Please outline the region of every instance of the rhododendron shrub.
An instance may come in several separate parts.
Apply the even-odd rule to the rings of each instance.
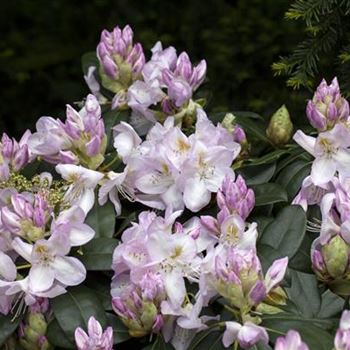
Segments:
[[[80,101],[67,107],[64,117],[40,117],[31,131],[27,130],[18,141],[4,133],[0,142],[0,345],[4,349],[44,350],[49,349],[110,350],[114,348],[196,350],[194,349],[350,350],[349,298],[350,294],[350,139],[349,104],[341,94],[336,77],[329,85],[323,80],[306,106],[306,116],[311,125],[294,133],[291,118],[285,105],[278,109],[268,122],[258,114],[247,112],[210,113],[200,89],[207,76],[207,61],[194,62],[186,52],[178,53],[174,47],[165,47],[158,41],[149,53],[135,39],[131,27],[103,31],[95,52],[83,56],[84,78],[91,92]]]

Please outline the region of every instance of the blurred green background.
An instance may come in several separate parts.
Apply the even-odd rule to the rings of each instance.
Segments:
[[[194,62],[204,58],[208,61],[208,84],[204,87],[212,92],[208,108],[218,110],[249,110],[257,112],[267,117],[283,103],[290,109],[293,120],[304,113],[305,100],[311,93],[304,91],[294,92],[285,86],[285,78],[275,78],[271,69],[271,64],[291,51],[304,35],[301,24],[285,21],[284,14],[292,2],[285,0],[241,0],[235,1],[213,0],[172,1],[152,0],[141,1],[119,0],[98,0],[82,1],[60,0],[13,0],[2,3],[0,18],[1,39],[0,44],[0,77],[1,85],[0,128],[18,137],[26,128],[33,128],[38,117],[45,115],[57,117],[63,114],[65,104],[81,100],[88,92],[83,79],[80,60],[83,53],[94,50],[99,40],[100,32],[105,28],[110,30],[116,25],[130,24],[134,30],[136,40],[142,43],[148,56],[151,48],[158,39],[166,45],[174,45],[179,52],[186,50]]]

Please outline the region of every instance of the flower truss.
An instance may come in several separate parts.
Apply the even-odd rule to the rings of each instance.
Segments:
[[[126,26],[103,31],[95,53],[86,54],[83,61],[84,77],[91,93],[75,106],[67,105],[64,118],[40,117],[34,131],[27,130],[18,142],[4,133],[0,142],[0,345],[7,349],[43,350],[52,349],[109,350],[115,348],[195,350],[200,349],[350,350],[350,264],[350,139],[349,104],[341,94],[336,77],[329,86],[323,80],[305,111],[314,130],[310,135],[299,129],[293,137],[298,145],[289,143],[294,128],[285,105],[274,113],[267,126],[265,119],[252,112],[216,113],[205,112],[205,98],[199,98],[199,89],[206,79],[207,66],[205,59],[194,65],[186,52],[178,54],[175,48],[156,43],[148,56],[139,43],[135,43],[132,28]]]

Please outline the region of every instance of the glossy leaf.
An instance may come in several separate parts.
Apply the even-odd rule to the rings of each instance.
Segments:
[[[210,350],[222,350],[226,348],[222,345],[222,341],[223,331],[217,329],[217,328],[215,329],[208,329],[198,333],[193,340],[188,348],[188,350],[199,350],[203,349]]]
[[[67,293],[54,298],[51,303],[54,315],[57,320],[59,325],[71,343],[74,339],[74,331],[79,326],[85,329],[87,328],[87,323],[90,317],[93,316],[100,322],[103,328],[106,326],[107,322],[105,312],[101,303],[94,291],[82,285],[77,287],[68,289]]]
[[[56,319],[54,319],[48,324],[47,335],[48,339],[51,345],[62,348],[67,349],[75,349],[75,344],[68,339],[66,334],[63,331]]]
[[[0,316],[0,347],[4,344],[7,339],[16,329],[21,320],[21,318],[16,318],[16,319],[12,321],[13,315],[7,315],[9,316],[1,315]]]
[[[290,269],[289,272],[291,287],[286,289],[289,299],[293,302],[297,309],[299,313],[306,317],[311,318],[317,316],[321,308],[321,297],[320,292],[318,288],[318,283],[315,275],[309,274],[304,273]]]
[[[287,256],[291,259],[297,252],[305,236],[306,224],[306,214],[300,206],[287,206],[280,211],[274,221],[267,225],[259,241],[259,245],[263,245],[273,248],[275,253],[269,255],[272,262],[276,258]],[[259,251],[259,246],[258,247],[258,253]]]
[[[248,186],[261,184],[266,183],[271,180],[273,176],[276,169],[276,163],[272,163],[268,164],[264,164],[256,166],[251,166],[253,165],[243,167],[238,169],[237,172],[238,174],[242,175],[246,182]]]
[[[89,213],[85,222],[92,227],[95,231],[95,238],[104,237],[113,237],[115,230],[115,222],[116,218],[114,206],[111,202],[107,202],[104,206],[100,206],[96,199],[94,206]]]
[[[284,202],[288,201],[288,197],[286,192],[279,184],[273,183],[265,183],[267,184],[254,185],[256,186],[251,186],[254,191],[255,195],[255,205],[258,206],[277,203],[280,202]]]
[[[92,240],[87,244],[81,248],[82,254],[79,258],[85,266],[87,270],[96,271],[109,270],[111,269],[113,252],[118,243],[117,239],[111,238],[107,238],[103,237],[101,238],[97,238]]]
[[[308,162],[301,160],[297,160],[299,161],[294,162],[288,166],[284,168],[284,169],[277,178],[276,181],[278,183],[287,190],[288,196],[291,201],[294,198],[300,189],[303,181],[310,173],[311,166],[310,162]]]
[[[299,332],[304,342],[309,346],[310,350],[327,350],[332,349],[334,336],[320,327],[326,320],[313,318],[309,319],[297,315],[285,313],[280,313],[275,315],[264,316],[262,326],[266,327],[274,331],[269,331],[270,340],[274,342],[279,335],[278,333],[286,334],[288,330],[293,329]]]

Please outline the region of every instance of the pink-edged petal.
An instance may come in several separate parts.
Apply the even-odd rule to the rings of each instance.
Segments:
[[[297,143],[309,153],[314,156],[315,156],[314,150],[316,142],[316,139],[313,137],[307,135],[300,130],[299,130],[294,134],[293,138],[296,143]]]
[[[265,278],[265,283],[267,291],[268,292],[273,288],[279,284],[283,279],[288,265],[288,257],[286,257],[274,261],[271,267],[270,267],[266,273]]]
[[[75,331],[75,342],[77,346],[78,350],[84,350],[88,349],[89,338],[85,331],[82,328],[78,327]]]
[[[86,274],[86,270],[83,264],[77,259],[73,257],[61,257],[57,256],[52,264],[55,274],[56,279],[63,284],[68,286],[72,286],[77,285],[84,281]]]
[[[0,276],[1,280],[3,278],[8,281],[12,281],[16,279],[17,271],[16,267],[14,263],[10,257],[1,251],[0,252]]]
[[[33,266],[32,266],[29,272],[29,285],[30,289],[34,292],[40,292],[48,290],[53,284],[55,276],[55,273],[51,266],[39,265],[35,265]]]
[[[233,344],[236,339],[237,339],[238,335],[239,332],[242,327],[242,325],[237,322],[226,322],[226,329],[223,335],[222,341],[224,346],[227,348],[232,344]]]
[[[141,191],[148,194],[161,194],[167,191],[169,187],[173,184],[173,180],[171,176],[154,171],[155,172],[150,172],[137,179],[135,182],[136,187]]]
[[[85,224],[81,224],[73,226],[70,230],[68,234],[71,247],[72,246],[79,246],[84,245],[92,239],[95,235],[95,231],[89,226]]]
[[[346,149],[338,149],[338,150],[334,155],[333,157],[334,159],[337,163],[337,168],[340,173],[344,176],[349,176],[350,174],[350,151]]]
[[[100,338],[102,335],[103,331],[101,326],[99,322],[92,316],[91,316],[88,321],[88,332],[90,337],[93,338]]]
[[[344,310],[341,317],[340,324],[340,328],[343,330],[350,330],[350,310]]]
[[[186,207],[193,212],[197,212],[204,207],[210,202],[211,193],[206,187],[205,183],[198,178],[190,178],[186,183],[184,193],[184,202]]]
[[[335,160],[333,158],[327,157],[319,157],[321,158],[316,158],[313,163],[311,171],[311,178],[314,184],[317,185],[323,185],[330,181],[333,177],[337,169],[337,165]]]
[[[182,275],[180,271],[174,270],[170,272],[169,272],[164,275],[164,283],[166,291],[167,294],[170,302],[176,307],[180,307],[182,304],[184,300],[184,298],[186,294],[186,289],[184,280]]]
[[[29,262],[31,262],[31,254],[33,249],[33,245],[26,243],[21,239],[18,237],[16,237],[12,242],[12,246],[15,251],[26,260]]]
[[[238,339],[240,344],[242,348],[247,349],[251,348],[254,345],[260,341],[261,341],[266,344],[268,343],[269,338],[265,328],[258,326],[253,323],[248,321],[244,323],[244,325],[240,330],[238,335]]]
[[[95,199],[94,190],[89,188],[86,188],[83,193],[79,200],[76,204],[81,208],[82,208],[85,214],[87,214],[92,208],[94,204]]]

